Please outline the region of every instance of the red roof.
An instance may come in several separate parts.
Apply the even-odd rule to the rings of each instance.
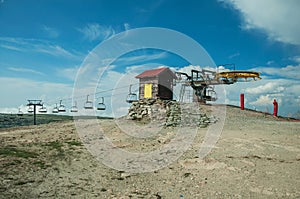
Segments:
[[[169,68],[163,67],[165,68],[160,68],[151,70],[147,70],[140,74],[135,77],[137,78],[152,77],[158,76],[161,73],[167,70],[169,70],[173,75],[174,76],[176,75],[174,74],[173,73]]]

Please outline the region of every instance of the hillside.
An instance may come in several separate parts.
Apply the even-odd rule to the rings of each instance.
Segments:
[[[225,123],[223,127],[221,136],[211,152],[204,158],[199,158],[199,150],[207,132],[208,128],[199,128],[190,146],[179,159],[160,169],[143,173],[133,173],[115,170],[101,163],[86,149],[84,143],[92,143],[94,139],[80,135],[82,139],[79,138],[78,130],[73,121],[54,122],[42,125],[0,129],[0,184],[1,198],[98,198],[300,198],[300,123],[295,120],[280,118],[275,118],[269,115],[252,111],[242,111],[235,107],[227,106]],[[135,124],[124,119],[118,120],[98,120],[97,122],[104,131],[103,135],[111,140],[114,146],[123,150],[138,153],[159,150],[165,145],[171,144],[176,132],[181,128],[187,134],[195,128],[179,127],[158,128],[158,126],[145,127],[143,123]],[[150,129],[159,129],[159,133],[151,137],[142,138],[132,137],[122,131],[129,128],[133,131],[141,127],[146,131]],[[93,128],[92,120],[80,120],[88,134],[89,128]],[[168,156],[172,156],[172,151],[163,152]],[[174,140],[180,145],[184,140]],[[161,160],[157,160],[157,164],[161,164]],[[104,146],[98,146],[99,150]]]
[[[6,114],[0,113],[0,128],[6,128],[22,126],[28,126],[33,124],[33,114],[24,114],[20,116],[16,114]],[[37,114],[37,124],[46,124],[52,122],[64,121],[68,120],[72,120],[73,117],[71,116],[56,115],[48,114]]]

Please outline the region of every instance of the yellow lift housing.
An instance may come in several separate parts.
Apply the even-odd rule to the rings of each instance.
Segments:
[[[227,80],[235,82],[246,82],[259,80],[261,79],[260,74],[259,72],[247,71],[228,71],[226,72],[222,72],[216,73],[216,78],[220,80]]]

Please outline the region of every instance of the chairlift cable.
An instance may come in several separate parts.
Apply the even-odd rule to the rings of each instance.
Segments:
[[[137,85],[140,83],[135,83],[133,84],[132,84],[124,86],[114,88],[106,90],[100,91],[93,93],[91,93],[87,94],[74,97],[62,98],[58,98],[55,100],[50,100],[44,101],[44,103],[49,104],[54,104],[52,103],[56,102],[60,100],[63,100],[65,102],[71,101],[75,99],[85,98],[88,94],[90,96],[99,94],[112,91],[120,89],[126,88],[131,85]]]
[[[44,107],[45,112],[47,112],[46,106],[50,107],[54,104],[54,106],[52,106],[52,111],[49,111],[53,113],[66,112],[66,107],[61,103],[64,102],[75,101],[82,98],[86,97],[88,95],[80,95],[82,96],[71,97],[54,99],[45,101],[43,101],[43,105],[46,105],[39,109],[43,109]],[[89,94],[95,96],[98,95],[102,93],[109,92],[117,90],[126,88],[126,87],[134,85],[138,85],[140,83],[136,83],[132,84],[114,88],[100,91],[93,93]],[[103,96],[95,97],[94,98],[94,100],[97,100],[101,98],[104,98],[128,94],[128,92],[121,92],[123,93],[112,94]],[[133,91],[136,92],[139,90],[137,89]],[[59,106],[56,102],[59,101]],[[31,108],[32,107],[29,107],[29,113]],[[77,110],[78,112],[78,108],[76,106]]]

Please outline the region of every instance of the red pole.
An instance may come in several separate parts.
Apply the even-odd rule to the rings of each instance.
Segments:
[[[273,116],[277,117],[278,109],[278,104],[275,98],[273,102],[274,107]]]
[[[244,94],[242,94],[244,93],[240,94],[240,106],[241,110],[244,110]]]

